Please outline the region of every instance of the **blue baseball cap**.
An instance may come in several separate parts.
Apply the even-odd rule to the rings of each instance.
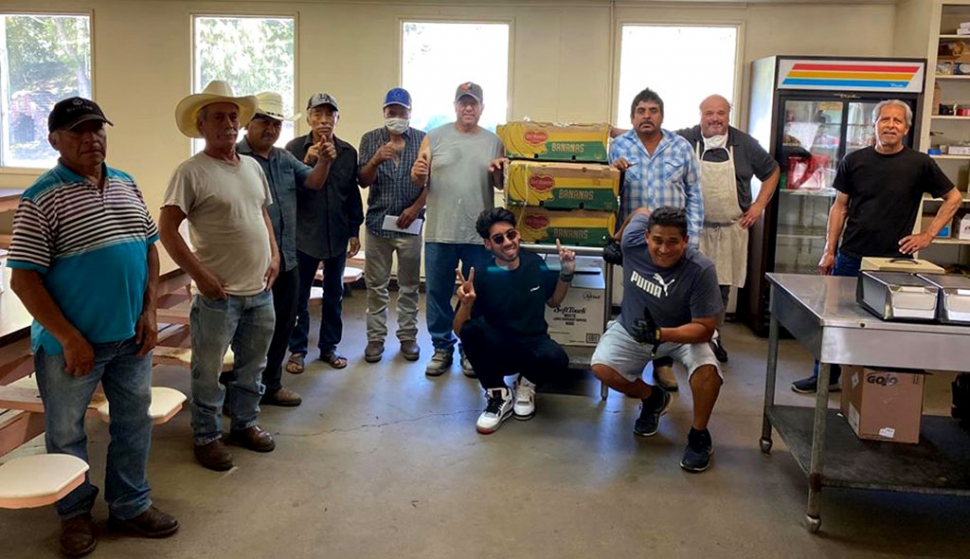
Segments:
[[[386,95],[383,107],[396,104],[404,107],[409,110],[411,109],[411,96],[405,89],[397,87],[389,90]]]

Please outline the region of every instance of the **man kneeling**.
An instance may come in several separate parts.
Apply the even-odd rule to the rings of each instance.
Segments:
[[[645,438],[657,434],[660,419],[670,404],[671,396],[659,386],[648,386],[640,377],[647,362],[660,357],[669,356],[681,362],[687,369],[694,402],[694,417],[681,467],[690,472],[701,472],[709,467],[713,451],[712,441],[707,426],[723,380],[715,357],[709,344],[719,315],[723,308],[714,264],[695,249],[688,248],[687,219],[685,210],[662,206],[651,213],[645,209],[636,210],[620,230],[624,267],[624,291],[620,317],[609,324],[592,357],[592,368],[595,375],[613,389],[642,400],[640,418],[635,422],[634,433]]]
[[[487,405],[477,422],[477,431],[485,435],[496,431],[513,412],[517,420],[529,420],[535,415],[535,387],[568,367],[566,351],[548,336],[543,305],[558,306],[565,297],[575,269],[575,254],[558,244],[561,269],[559,273],[549,269],[541,256],[521,249],[515,215],[502,207],[481,212],[476,223],[476,230],[484,240],[484,247],[492,253],[480,264],[477,277],[475,267],[470,268],[468,279],[457,269],[460,286],[458,290],[460,305],[453,323],[453,329],[458,336],[486,394]],[[506,386],[504,376],[520,372],[514,392]]]

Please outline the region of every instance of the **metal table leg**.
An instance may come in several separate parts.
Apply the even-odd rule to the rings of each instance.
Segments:
[[[812,446],[808,480],[809,480],[809,494],[806,517],[807,527],[810,532],[815,533],[819,530],[821,522],[820,513],[820,504],[823,475],[823,459],[826,430],[826,420],[828,408],[829,387],[831,368],[829,363],[820,363],[819,369],[814,420]]]
[[[769,325],[769,338],[764,405],[762,433],[760,441],[760,449],[765,454],[770,453],[772,446],[772,427],[769,414],[774,405],[778,356],[779,334],[779,324],[777,318],[772,314]]]
[[[604,296],[605,304],[603,326],[603,332],[605,332],[608,324],[612,317],[613,276],[614,274],[613,265],[603,260],[605,289]],[[609,388],[605,383],[601,382],[601,389],[600,394],[602,402],[608,399]]]

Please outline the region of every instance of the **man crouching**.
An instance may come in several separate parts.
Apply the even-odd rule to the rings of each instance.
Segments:
[[[562,247],[557,241],[561,271],[550,270],[542,258],[532,252],[521,250],[515,215],[503,207],[482,211],[477,220],[476,229],[490,255],[476,267],[471,267],[467,280],[460,269],[456,270],[461,286],[457,289],[460,303],[452,327],[458,336],[486,394],[487,405],[477,422],[477,432],[484,434],[495,432],[511,414],[521,420],[531,419],[535,413],[535,387],[567,369],[569,359],[561,346],[548,336],[543,304],[556,307],[564,300],[575,270],[575,253]],[[520,372],[513,391],[505,383],[504,376]]]
[[[653,359],[669,356],[682,363],[688,372],[694,403],[694,419],[681,467],[690,472],[701,472],[709,467],[714,448],[707,426],[723,380],[710,344],[718,317],[723,309],[714,263],[693,248],[688,248],[687,217],[683,209],[662,207],[651,212],[642,208],[634,212],[620,230],[624,267],[624,290],[620,316],[609,324],[592,357],[592,370],[599,379],[615,390],[642,400],[640,418],[635,422],[634,433],[645,438],[657,434],[660,418],[670,405],[671,395],[659,386],[649,386],[640,378],[645,365]]]

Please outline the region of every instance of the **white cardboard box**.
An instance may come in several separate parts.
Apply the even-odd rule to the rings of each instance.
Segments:
[[[961,239],[966,240],[970,239],[970,214],[967,214],[961,219],[959,223],[958,238]]]
[[[605,285],[602,273],[576,273],[570,288],[562,304],[557,308],[546,307],[545,317],[549,327],[548,331],[551,338],[562,345],[573,346],[595,347],[603,332],[605,305]]]

